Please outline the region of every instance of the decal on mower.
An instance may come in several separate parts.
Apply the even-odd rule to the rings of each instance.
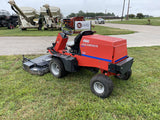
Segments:
[[[84,39],[83,42],[88,43],[91,41]]]
[[[112,60],[101,58],[88,55],[84,55],[87,53],[83,52],[82,51],[82,56],[88,57],[91,58],[100,60],[110,62],[112,62]],[[123,59],[128,57],[129,56],[125,56],[121,58],[116,60],[115,63],[121,61]]]
[[[101,58],[88,55],[85,55],[83,54],[81,55],[87,57],[100,60],[110,62],[112,62],[112,60]]]
[[[123,59],[128,57],[129,56],[125,56],[121,58],[116,60],[115,63],[121,61]]]
[[[87,44],[83,43],[82,45],[81,43],[81,47],[87,47],[85,46],[92,47],[98,48],[98,45],[91,44]]]

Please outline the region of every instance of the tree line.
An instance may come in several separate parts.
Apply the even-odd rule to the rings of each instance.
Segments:
[[[67,18],[81,16],[86,17],[90,18],[88,17],[95,18],[97,16],[110,16],[114,17],[116,15],[113,13],[105,13],[107,14],[100,12],[96,13],[92,12],[85,12],[81,10],[77,13],[72,13],[67,16]]]
[[[99,16],[100,16],[103,17],[101,16],[110,17],[116,17],[114,13],[112,12],[113,13],[108,13],[96,12],[98,13],[90,12],[85,12],[81,10],[77,13],[72,13],[67,16],[67,18],[73,17],[82,16],[86,18],[95,18]],[[151,17],[153,16],[145,15],[142,13],[138,13],[136,14],[129,14],[129,18],[133,19],[134,18],[142,19],[145,18]]]
[[[146,18],[153,17],[149,15],[145,15],[142,13],[137,13],[136,15],[134,14],[129,14],[129,18],[133,18],[131,19],[136,18],[141,19]]]

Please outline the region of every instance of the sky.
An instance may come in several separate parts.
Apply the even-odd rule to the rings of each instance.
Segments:
[[[60,8],[63,15],[66,16],[70,14],[71,13],[77,13],[81,10],[85,12],[101,12],[105,13],[106,12],[115,13],[115,15],[121,16],[122,12],[123,0],[15,0],[17,6],[22,7],[32,7],[36,9],[37,10],[39,10],[41,6],[45,5],[43,4],[48,4],[51,6],[55,6]],[[130,0],[130,14],[142,13],[146,15],[151,15],[156,17],[160,17],[160,1],[158,0]],[[11,9],[9,4],[8,3],[9,0],[0,0],[0,10],[2,9],[7,10],[11,13],[14,13]],[[127,12],[128,4],[128,0],[126,0],[125,9],[125,15]]]

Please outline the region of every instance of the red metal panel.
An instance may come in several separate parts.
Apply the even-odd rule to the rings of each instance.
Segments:
[[[118,46],[115,46],[114,50],[115,48],[114,53],[114,60],[113,58],[114,63],[117,63],[127,58],[128,53],[127,52],[127,45],[126,44],[122,44]]]
[[[81,41],[80,44],[81,56],[77,56],[75,57],[79,60],[78,61],[79,66],[83,66],[94,67],[100,68],[106,70],[108,70],[108,63],[114,63],[116,59],[117,60],[127,55],[127,53],[126,40],[124,39],[107,36],[97,35],[86,35],[88,36],[83,36]]]
[[[102,69],[107,71],[108,69],[108,64],[109,62],[104,61],[100,60],[87,57],[78,55],[73,56],[76,57],[77,61],[78,61],[78,65],[80,66],[89,67],[94,67]]]
[[[66,38],[62,38],[60,34],[59,32],[56,40],[56,44],[54,48],[56,52],[57,51],[65,49],[66,43],[68,41],[68,37]]]

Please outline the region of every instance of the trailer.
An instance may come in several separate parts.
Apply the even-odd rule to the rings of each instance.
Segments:
[[[77,16],[79,17],[74,17],[66,19],[63,19],[63,23],[65,26],[66,27],[70,29],[74,30],[75,26],[74,25],[75,21],[85,21],[84,17],[82,16]]]

